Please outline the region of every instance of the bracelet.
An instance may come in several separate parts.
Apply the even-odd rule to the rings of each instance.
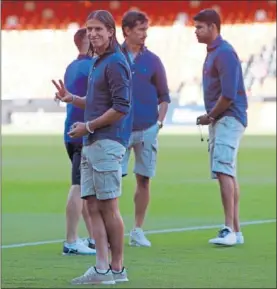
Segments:
[[[71,97],[72,95],[72,100],[70,102],[72,105],[73,103],[76,98],[76,96],[72,94]]]
[[[85,126],[87,131],[92,134],[94,133],[94,131],[90,129],[89,125],[89,121],[87,122],[86,122]]]

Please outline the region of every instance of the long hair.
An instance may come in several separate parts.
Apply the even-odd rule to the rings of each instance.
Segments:
[[[121,46],[118,41],[116,37],[116,26],[115,21],[112,15],[109,11],[105,10],[96,10],[92,12],[91,12],[87,18],[87,22],[88,21],[92,19],[95,19],[99,21],[109,30],[113,30],[113,34],[110,39],[110,43],[109,48],[111,48],[113,50],[120,49],[121,51]],[[94,54],[94,49],[91,43],[90,44],[90,49]]]

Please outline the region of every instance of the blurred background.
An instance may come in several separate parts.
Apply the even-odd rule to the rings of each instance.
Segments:
[[[215,8],[222,16],[222,36],[234,46],[238,53],[242,63],[245,83],[249,99],[249,132],[275,134],[276,128],[276,1],[135,1],[2,1],[1,33],[2,43],[2,84],[2,132],[7,133],[33,131],[62,132],[65,109],[63,105],[57,105],[53,100],[55,90],[50,80],[63,78],[66,66],[77,56],[77,50],[73,43],[73,35],[78,28],[84,26],[85,19],[92,10],[99,9],[110,10],[118,24],[117,33],[119,41],[123,41],[120,24],[123,13],[130,9],[137,9],[146,12],[151,20],[146,46],[161,58],[166,68],[172,100],[166,122],[167,131],[195,132],[195,118],[204,110],[202,88],[202,67],[206,52],[206,45],[198,44],[195,37],[192,17],[199,11],[206,8]]]

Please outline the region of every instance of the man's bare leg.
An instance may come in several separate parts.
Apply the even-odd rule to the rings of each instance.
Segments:
[[[83,204],[83,202],[80,196],[80,185],[72,185],[69,192],[66,208],[66,239],[67,243],[72,243],[76,241],[78,237],[77,229],[78,227],[78,223],[81,215]]]
[[[123,266],[123,258],[124,236],[124,225],[122,217],[119,208],[117,199],[110,199],[108,200],[103,200],[99,201],[101,210],[101,214],[103,218],[110,245],[111,255],[111,264],[112,270],[117,271],[121,271]]]
[[[145,217],[148,205],[149,205],[150,197],[150,179],[147,177],[142,176],[137,174],[136,177],[137,182],[136,189],[134,197],[135,211],[135,228],[141,228],[144,222]]]
[[[90,217],[92,221],[94,240],[95,238],[96,254],[96,267],[97,269],[106,271],[109,270],[109,258],[108,241],[107,234],[104,221],[98,206],[98,201],[95,196],[89,196],[86,201],[87,201],[87,206]]]
[[[234,185],[234,189],[235,187],[234,194],[234,231],[236,232],[240,232],[240,226],[239,209],[239,201],[240,195],[239,186],[238,182],[236,178],[233,179]]]
[[[83,200],[83,204],[82,213],[85,224],[89,235],[89,237],[92,241],[94,238],[93,233],[93,229],[92,222],[88,209],[87,205],[87,201],[85,200]]]
[[[234,182],[234,178],[225,174],[219,173],[217,173],[217,177],[220,185],[221,197],[224,210],[225,220],[225,225],[232,229],[233,231],[234,227],[234,201],[235,191]]]

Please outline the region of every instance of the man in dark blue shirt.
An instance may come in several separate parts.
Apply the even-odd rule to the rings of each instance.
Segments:
[[[71,104],[67,104],[66,109],[66,116],[64,132],[64,140],[68,155],[72,163],[71,172],[71,185],[68,197],[66,209],[66,240],[63,247],[63,255],[70,255],[75,254],[82,255],[95,254],[95,248],[90,248],[83,243],[78,237],[77,231],[78,223],[82,213],[90,237],[89,240],[90,240],[89,244],[93,244],[93,236],[91,220],[88,214],[86,203],[81,199],[80,178],[80,166],[82,143],[82,138],[71,139],[68,134],[72,125],[76,122],[80,121],[84,121],[84,110],[80,108],[76,107]],[[64,78],[65,86],[71,93],[86,96],[88,77],[92,62],[91,58],[88,54],[89,50],[89,42],[86,33],[86,29],[79,29],[74,36],[74,42],[79,52],[79,56],[67,66]]]
[[[207,114],[201,116],[197,118],[197,125],[209,125],[209,146],[211,165],[212,178],[218,179],[220,187],[221,195],[225,216],[225,225],[219,232],[218,236],[210,240],[209,243],[223,245],[232,245],[244,243],[244,238],[240,231],[239,212],[239,187],[236,175],[236,171],[237,155],[241,138],[247,125],[247,110],[248,104],[244,84],[242,70],[240,61],[235,50],[227,41],[223,40],[220,34],[221,22],[220,17],[216,11],[211,9],[206,9],[198,13],[194,18],[198,42],[207,44],[207,54],[203,69],[203,79],[204,101]]]
[[[131,72],[127,61],[117,41],[115,22],[111,14],[103,9],[90,13],[86,24],[87,34],[94,51],[99,56],[94,59],[88,83],[88,90],[85,98],[69,93],[60,80],[60,84],[53,82],[58,91],[56,97],[62,101],[85,108],[85,121],[74,123],[68,135],[73,138],[84,136],[81,164],[81,192],[82,198],[86,199],[93,226],[96,249],[96,265],[92,267],[83,275],[72,280],[72,284],[111,284],[128,281],[126,270],[123,265],[124,226],[118,204],[118,198],[121,194],[122,182],[122,175],[121,162],[126,151],[131,133],[132,127],[132,117],[130,117],[131,97]],[[110,244],[111,256],[111,263],[109,264],[108,242]]]
[[[123,176],[127,175],[129,158],[131,150],[134,149],[135,159],[135,164],[134,171],[137,183],[134,199],[135,207],[135,222],[134,227],[130,233],[130,240],[129,244],[132,246],[143,246],[150,247],[151,243],[145,236],[142,227],[149,202],[150,194],[150,179],[155,175],[158,144],[158,131],[162,128],[170,100],[165,69],[159,57],[145,47],[145,42],[149,21],[146,14],[138,11],[129,11],[123,16],[122,23],[122,28],[125,41],[122,46],[123,50],[130,65],[132,73],[133,114],[133,130],[123,162]]]

